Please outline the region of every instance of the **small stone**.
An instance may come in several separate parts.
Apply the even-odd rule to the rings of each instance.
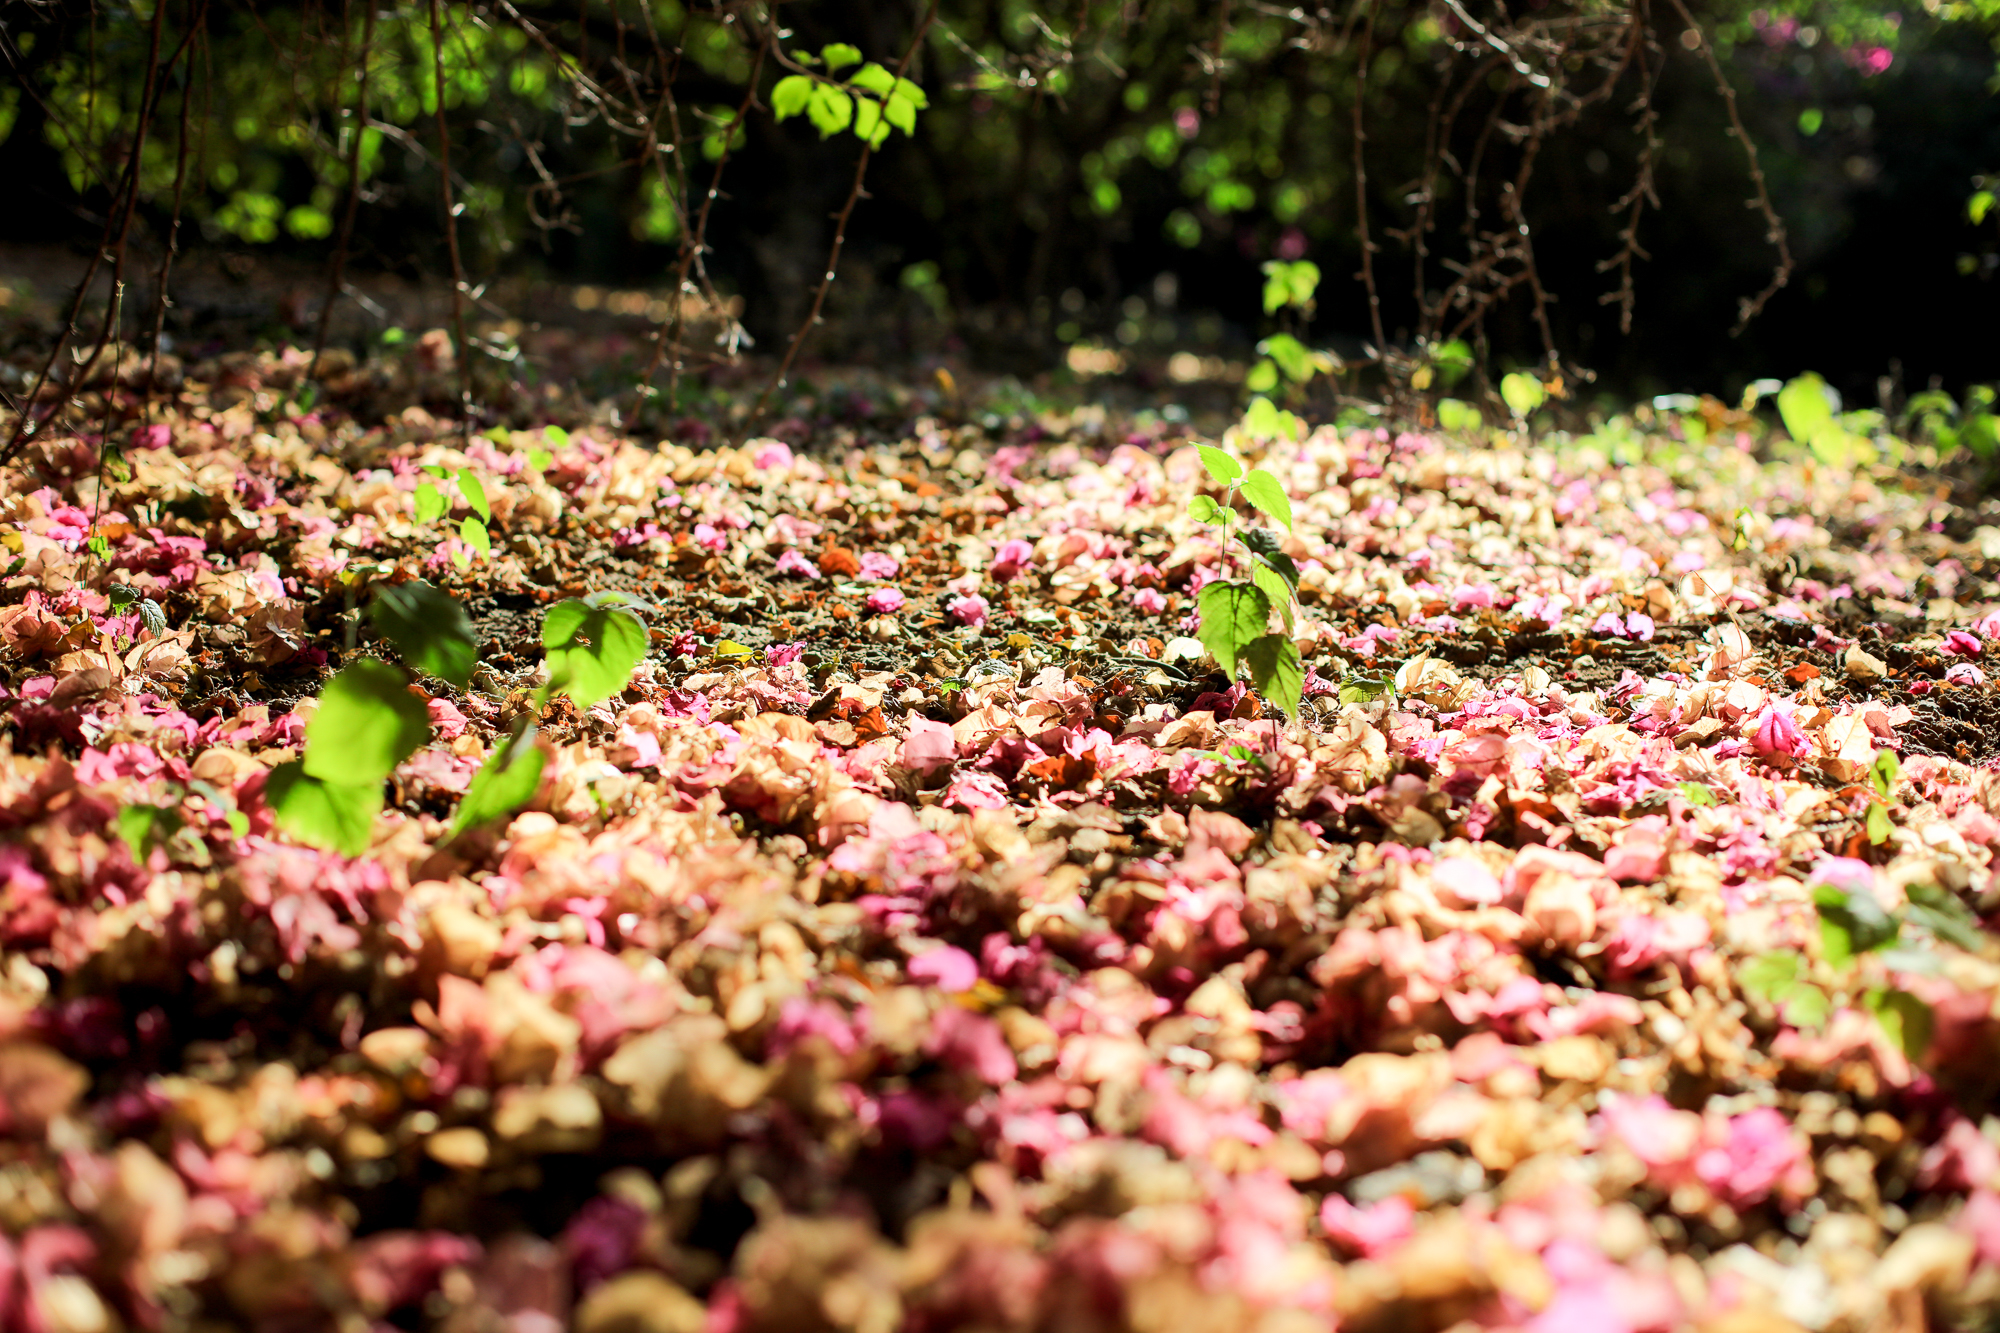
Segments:
[[[577,1333],[699,1333],[706,1326],[707,1314],[704,1305],[675,1282],[656,1272],[636,1271],[617,1276],[591,1292],[576,1310],[573,1325]]]
[[[1864,651],[1857,643],[1848,650],[1844,659],[1844,668],[1849,679],[1861,683],[1873,683],[1886,678],[1889,671],[1888,663]]]
[[[425,1142],[425,1152],[434,1160],[445,1166],[457,1170],[477,1170],[486,1164],[490,1155],[490,1145],[484,1133],[473,1127],[456,1127],[438,1131],[430,1135]]]

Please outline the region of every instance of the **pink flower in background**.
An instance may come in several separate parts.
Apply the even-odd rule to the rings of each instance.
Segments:
[[[1033,559],[1033,546],[1023,539],[1010,539],[1002,544],[995,555],[990,570],[991,576],[997,581],[1003,583],[1010,582],[1026,573],[1031,568]]]
[[[705,549],[714,552],[721,552],[727,548],[728,542],[727,535],[711,524],[699,523],[694,528],[693,535],[695,543]],[[780,572],[784,572],[781,560]],[[809,577],[818,577],[816,572]]]
[[[1792,715],[1792,705],[1787,701],[1773,701],[1759,716],[1752,744],[1757,753],[1767,756],[1778,755],[1800,758],[1811,752],[1811,741]]]
[[[1358,1207],[1336,1194],[1329,1194],[1323,1203],[1319,1214],[1322,1226],[1329,1237],[1363,1258],[1378,1259],[1396,1250],[1415,1233],[1415,1208],[1405,1196],[1396,1195],[1371,1206]]]
[[[1851,64],[1865,76],[1875,76],[1885,73],[1894,63],[1893,53],[1883,45],[1857,45],[1849,51],[1848,58]]]
[[[1016,1061],[996,1021],[954,1005],[946,1005],[933,1016],[930,1033],[924,1044],[925,1053],[956,1070],[973,1074],[990,1085],[999,1086],[1011,1082],[1017,1074]]]
[[[765,440],[760,443],[751,459],[752,466],[761,470],[787,468],[794,462],[794,453],[788,444],[777,440]]]
[[[918,715],[910,717],[908,737],[900,748],[900,762],[906,767],[922,775],[953,763],[957,754],[955,737],[950,726]]]
[[[766,665],[771,668],[781,668],[791,666],[801,659],[807,646],[804,640],[790,643],[770,645],[765,651]]]
[[[815,580],[821,577],[820,571],[811,561],[795,549],[789,549],[780,556],[776,563],[775,572],[780,575],[792,575]]]
[[[915,980],[930,982],[949,995],[969,991],[979,979],[979,963],[972,955],[953,946],[945,945],[924,951],[909,962],[905,971]]]
[[[1986,676],[1982,669],[1969,662],[1957,662],[1947,669],[1944,679],[1951,684],[1977,686],[1985,683]]]
[[[864,601],[868,609],[879,614],[892,614],[902,609],[908,598],[899,590],[894,588],[883,588],[870,593]]]
[[[947,612],[960,623],[977,628],[986,625],[990,609],[987,599],[975,594],[956,598],[947,605]]]
[[[1781,1113],[1770,1107],[1758,1107],[1730,1119],[1718,1142],[1701,1153],[1693,1162],[1697,1176],[1729,1201],[1743,1205],[1759,1203],[1801,1166],[1810,1177],[1811,1163],[1804,1143]]]
[[[1150,587],[1141,587],[1132,591],[1129,596],[1129,601],[1134,608],[1142,613],[1152,615],[1159,614],[1165,611],[1167,606],[1166,598],[1158,589]]]
[[[1946,634],[1939,650],[1949,655],[1972,657],[1979,656],[1983,650],[1983,645],[1979,637],[1964,630],[1954,629]]]
[[[892,556],[879,552],[865,552],[859,558],[859,578],[866,581],[885,581],[896,577],[900,569],[900,563]]]

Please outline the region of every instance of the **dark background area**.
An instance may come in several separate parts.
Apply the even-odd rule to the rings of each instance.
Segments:
[[[1354,359],[1369,336],[1349,164],[1356,44],[1352,22],[1315,29],[1313,49],[1249,41],[1220,78],[1198,58],[1223,16],[1212,4],[1156,5],[1097,39],[1119,41],[1115,60],[1059,59],[1019,5],[944,4],[911,70],[931,99],[913,137],[894,135],[871,164],[814,356],[891,362],[953,351],[992,368],[1025,373],[1060,365],[1067,340],[1125,341],[1140,358],[1182,349],[1240,357],[1279,323],[1262,313],[1260,264],[1279,254],[1313,258],[1326,275],[1304,336]],[[1796,261],[1790,281],[1740,336],[1731,336],[1740,302],[1766,284],[1774,261],[1742,154],[1706,65],[1679,40],[1680,20],[1653,15],[1658,205],[1640,221],[1633,329],[1621,334],[1604,263],[1620,249],[1615,203],[1634,180],[1636,78],[1541,145],[1525,208],[1557,346],[1566,364],[1596,373],[1595,390],[1620,397],[1686,390],[1735,395],[1751,379],[1819,370],[1854,403],[1874,403],[1884,376],[1898,393],[1994,379],[1995,218],[1974,227],[1965,210],[1979,173],[2000,170],[1993,34],[1979,23],[1905,16],[1888,70],[1864,74],[1830,37],[1810,45],[1753,28],[1733,5],[1696,11],[1712,33],[1734,34],[1723,55]],[[470,282],[505,276],[660,289],[671,283],[679,247],[635,233],[646,181],[638,171],[598,171],[626,147],[605,125],[498,95],[450,107],[455,170],[476,187],[461,234]],[[709,231],[709,269],[767,355],[781,349],[809,305],[860,145],[758,112],[743,127]],[[146,36],[139,14],[71,7],[7,17],[23,88],[0,159],[14,202],[0,213],[0,241],[91,248],[112,200],[99,184],[77,190],[47,130],[63,53],[91,52],[108,87],[135,80]],[[275,116],[330,131],[340,88],[316,102],[297,92],[320,10],[209,11],[203,58],[223,71],[195,94],[216,119],[202,151],[231,153],[281,206],[338,195],[337,160],[274,146]],[[1410,37],[1429,10],[1383,5],[1368,101],[1369,196],[1386,334],[1404,347],[1418,330],[1407,247],[1389,234],[1410,220],[1409,189],[1424,169],[1427,108],[1445,66]],[[387,146],[357,216],[349,272],[447,275],[426,115],[414,115],[405,146]],[[787,5],[788,50],[846,40],[887,65],[908,45],[918,10],[892,0]],[[734,47],[683,64],[672,86],[690,131],[739,100],[757,10],[725,5],[682,18],[690,41],[735,14]],[[249,240],[226,220],[230,187],[196,175],[183,248],[323,263],[332,241],[287,231]],[[134,219],[135,254],[157,256],[170,214],[165,186],[179,86],[171,78],[156,119],[156,163]],[[1493,369],[1535,363],[1544,353],[1529,303],[1519,291],[1485,321]],[[1188,183],[1194,154],[1221,152],[1256,194],[1248,208],[1215,210]],[[566,185],[557,228],[539,226],[524,205],[535,178],[524,144]],[[1128,146],[1188,108],[1200,123],[1165,162]],[[250,136],[228,133],[228,101],[293,85]],[[1042,73],[1039,90],[978,88],[983,62]],[[563,31],[602,52],[615,34],[601,19]],[[1093,178],[1115,180],[1116,207],[1092,203]],[[1299,181],[1313,201],[1288,213],[1276,200]],[[929,294],[909,283],[911,265],[936,265]],[[1378,53],[1402,40],[1408,57],[1386,65]],[[782,70],[767,62],[761,100]],[[522,55],[493,53],[502,73]]]

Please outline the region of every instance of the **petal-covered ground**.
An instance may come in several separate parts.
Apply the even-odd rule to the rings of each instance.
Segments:
[[[1285,720],[1187,652],[1196,590],[1227,571],[1187,501],[1215,491],[1175,413],[994,412],[966,425],[940,409],[888,444],[804,414],[737,448],[655,444],[517,403],[512,426],[467,436],[415,405],[361,426],[338,404],[451,397],[437,369],[334,370],[325,413],[288,411],[306,358],[296,353],[200,365],[98,480],[92,448],[54,449],[58,478],[0,480],[7,567],[0,607],[0,1328],[65,1333],[114,1329],[752,1331],[1492,1329],[1618,1333],[1973,1327],[2000,1308],[2000,953],[1980,920],[1998,907],[2000,699],[1987,681],[2000,536],[1926,483],[1814,469],[1730,412],[1528,439],[1323,426],[1302,443],[1228,442],[1283,480],[1295,512],[1308,702]],[[484,645],[469,691],[424,682],[435,739],[398,768],[366,854],[350,859],[279,835],[263,785],[298,750],[328,669],[380,646],[359,611],[371,586],[420,576],[465,604]],[[458,798],[542,681],[541,610],[563,597],[619,589],[644,600],[654,651],[620,697],[542,710],[543,782],[530,807],[483,833],[449,836]],[[417,522],[425,467],[473,471],[490,509],[491,552],[466,545],[467,502]]]

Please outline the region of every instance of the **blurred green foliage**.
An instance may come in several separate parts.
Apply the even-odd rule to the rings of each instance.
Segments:
[[[935,320],[998,304],[1036,339],[1114,329],[1143,339],[1164,302],[1132,304],[1133,273],[1180,269],[1184,302],[1282,318],[1284,334],[1364,329],[1357,208],[1373,221],[1385,325],[1416,371],[1502,351],[1519,366],[1579,352],[1607,283],[1568,293],[1551,317],[1534,308],[1535,255],[1566,281],[1619,251],[1605,202],[1638,200],[1637,248],[1657,233],[1646,202],[1659,174],[1696,161],[1731,209],[1743,194],[1744,162],[1718,117],[1695,39],[1671,9],[1597,0],[1560,0],[1509,21],[1494,7],[1378,0],[1336,11],[1103,0],[943,2],[905,79],[891,72],[913,29],[912,7],[872,0],[837,6],[620,0],[584,7],[541,0],[443,3],[442,49],[433,49],[428,7],[324,4],[170,6],[137,187],[143,216],[159,228],[187,160],[184,212],[214,244],[322,248],[336,233],[350,185],[360,188],[358,248],[382,262],[436,267],[437,86],[441,77],[463,244],[475,269],[492,270],[528,246],[570,272],[672,268],[723,153],[735,158],[721,194],[729,235],[704,239],[722,283],[782,311],[785,285],[821,269],[822,219],[844,190],[859,139],[883,152],[869,179],[875,260],[897,266],[915,309]],[[1776,195],[1811,202],[1832,171],[1871,171],[1865,89],[1942,32],[1973,33],[1992,63],[2000,0],[1941,0],[1903,12],[1863,0],[1708,0],[1692,10],[1743,98]],[[100,210],[112,193],[140,113],[154,10],[148,0],[68,0],[23,15],[14,32],[21,83],[0,89],[0,138],[33,134],[79,206]],[[1755,290],[1774,261],[1751,220],[1735,219],[1737,253],[1706,280]],[[1964,225],[1987,237],[2000,223],[1989,182],[1966,176],[1958,190]],[[1312,374],[1312,363],[1282,343],[1267,353],[1269,390]],[[1793,217],[1803,254],[1824,250],[1822,209]],[[1261,264],[1265,280],[1239,298],[1215,283]],[[1960,268],[1990,268],[1992,245],[1967,244]],[[1365,121],[1367,181],[1356,180],[1355,127]],[[1596,254],[1570,253],[1576,235],[1604,243]],[[357,113],[365,64],[367,129]]]

